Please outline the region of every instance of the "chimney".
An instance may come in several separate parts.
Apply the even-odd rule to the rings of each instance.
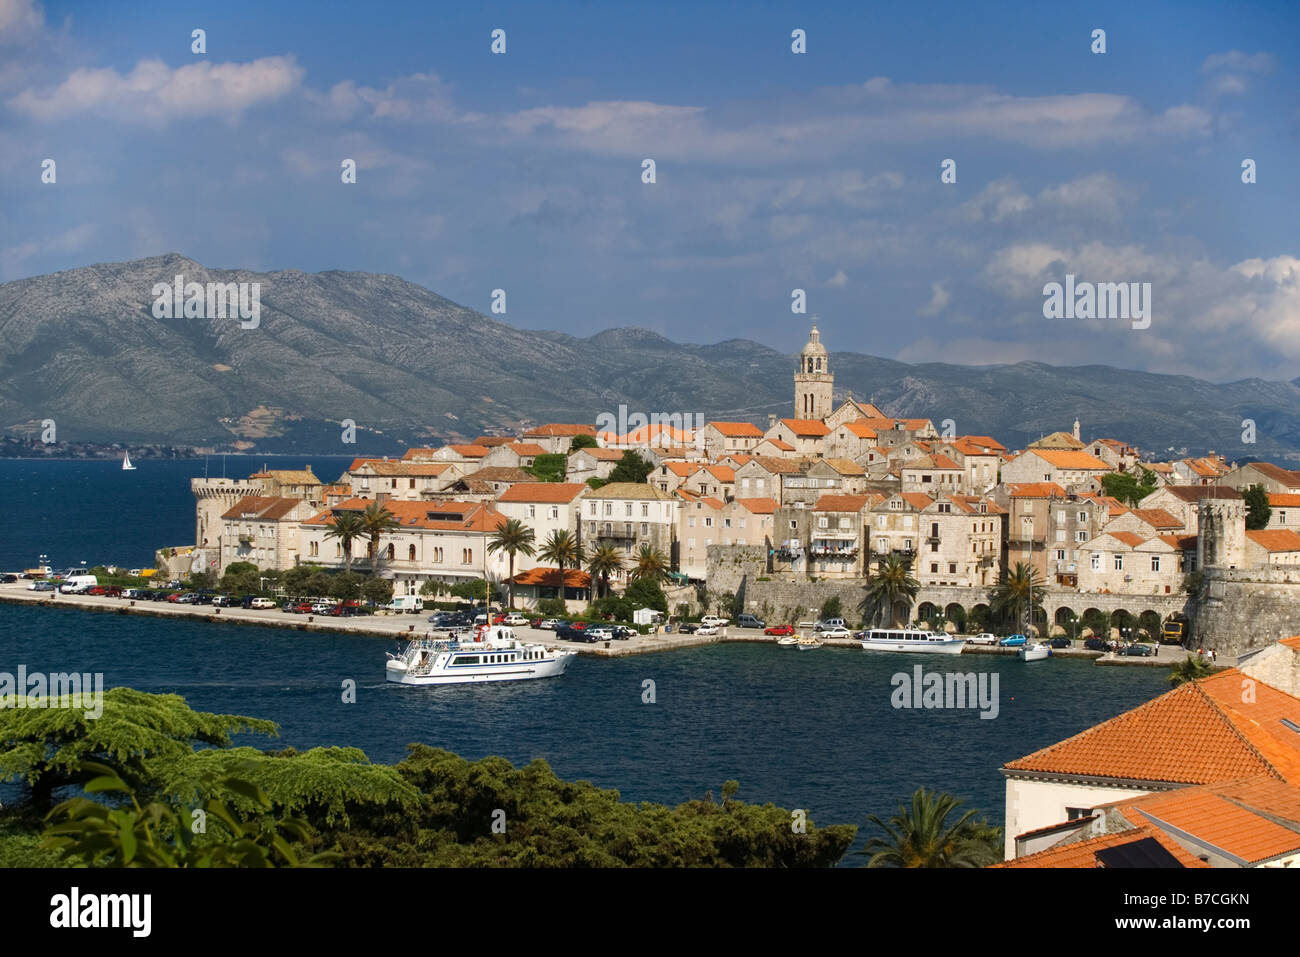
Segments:
[[[769,429],[773,428],[776,424],[777,418],[776,414],[768,414],[768,427]]]

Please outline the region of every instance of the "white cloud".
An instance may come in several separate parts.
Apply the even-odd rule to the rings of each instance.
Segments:
[[[31,241],[0,249],[0,276],[7,280],[27,275],[26,263],[34,258],[52,254],[59,256],[80,251],[93,239],[97,231],[97,226],[93,223],[83,223],[48,239]]]
[[[88,113],[111,116],[123,122],[161,126],[174,119],[214,116],[234,120],[250,107],[280,99],[298,87],[304,72],[291,56],[272,56],[241,64],[204,61],[172,69],[159,59],[142,59],[126,76],[111,68],[76,70],[54,89],[39,91],[27,88],[9,99],[8,106],[37,120],[53,121]]]
[[[1200,69],[1202,73],[1210,73],[1225,69],[1258,73],[1270,73],[1276,68],[1276,59],[1272,54],[1264,52],[1249,54],[1234,49],[1224,53],[1210,55],[1202,63]]]
[[[938,316],[949,304],[952,297],[942,282],[933,282],[931,286],[931,299],[916,311],[918,315],[926,317]]]
[[[845,288],[848,282],[848,275],[841,269],[836,271],[832,277],[825,284],[832,288]]]
[[[0,0],[0,42],[7,43],[24,40],[40,32],[44,24],[44,15],[42,7],[33,0]]]
[[[1032,206],[1032,201],[1029,196],[1019,190],[1012,178],[1003,178],[989,183],[980,193],[962,205],[961,210],[966,219],[973,222],[985,221],[1001,222],[1029,211]]]

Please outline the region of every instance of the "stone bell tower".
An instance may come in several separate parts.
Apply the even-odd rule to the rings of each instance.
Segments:
[[[814,322],[808,343],[804,346],[799,356],[799,366],[794,376],[795,408],[794,419],[821,420],[833,412],[832,397],[833,377],[829,369],[827,349],[821,344],[819,330]]]

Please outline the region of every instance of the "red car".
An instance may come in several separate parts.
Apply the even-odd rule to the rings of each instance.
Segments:
[[[795,634],[795,628],[789,624],[782,624],[765,629],[764,634],[774,636],[790,636]]]

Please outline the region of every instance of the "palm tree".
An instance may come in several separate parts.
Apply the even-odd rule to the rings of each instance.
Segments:
[[[345,571],[350,572],[352,557],[352,543],[366,534],[366,527],[361,513],[354,511],[335,511],[330,528],[325,533],[325,538],[335,538],[339,540],[345,559]]]
[[[601,543],[587,558],[587,567],[590,574],[600,579],[602,596],[609,594],[609,576],[623,569],[625,563],[621,553],[613,544]]]
[[[974,868],[994,863],[1001,857],[997,847],[1002,831],[981,820],[973,820],[976,810],[966,811],[955,823],[947,824],[947,818],[963,803],[951,794],[931,792],[923,788],[914,793],[910,809],[900,803],[896,814],[887,824],[874,815],[867,816],[868,822],[881,828],[887,837],[873,836],[859,853],[869,857],[868,867],[935,868]]]
[[[639,549],[634,561],[634,566],[631,572],[631,577],[635,579],[648,578],[659,583],[668,578],[671,571],[671,563],[664,553],[648,544],[642,544]]]
[[[905,601],[910,611],[921,584],[910,575],[910,563],[892,552],[879,564],[877,572],[868,582],[865,604],[865,617],[874,618],[879,622],[892,612],[898,601]]]
[[[1213,670],[1208,662],[1202,657],[1188,655],[1184,661],[1177,664],[1172,668],[1168,679],[1170,684],[1175,687],[1190,681],[1195,681],[1210,675]]]
[[[990,591],[991,607],[994,612],[1019,622],[1031,605],[1034,611],[1042,609],[1040,597],[1041,591],[1045,586],[1037,572],[1028,562],[1017,562],[1014,568],[1004,571],[998,582]]]
[[[531,557],[534,553],[535,531],[518,519],[510,518],[499,525],[487,545],[487,553],[505,552],[509,557],[508,606],[513,611],[513,580],[516,553]]]
[[[541,560],[554,563],[559,568],[559,577],[560,599],[565,597],[565,581],[564,572],[567,567],[579,567],[583,561],[583,551],[567,529],[553,531],[537,554]]]
[[[379,502],[373,502],[366,507],[361,516],[364,533],[369,539],[367,553],[372,576],[376,569],[376,561],[379,549],[380,537],[384,534],[400,528],[400,523],[396,517]]]

